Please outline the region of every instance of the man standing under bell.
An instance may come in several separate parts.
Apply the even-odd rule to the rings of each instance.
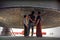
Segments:
[[[33,10],[31,14],[29,14],[29,20],[28,29],[27,33],[29,37],[30,29],[31,28],[32,29],[32,33],[31,36],[33,36],[33,32],[35,20],[35,15],[34,14],[35,12]]]

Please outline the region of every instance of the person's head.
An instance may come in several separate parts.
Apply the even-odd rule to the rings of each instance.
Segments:
[[[24,15],[24,18],[26,18],[26,15]]]
[[[36,12],[32,11],[31,15],[35,15],[33,14]]]
[[[40,13],[42,12],[38,11],[38,15],[42,14]]]
[[[24,18],[28,18],[28,15],[24,15]]]

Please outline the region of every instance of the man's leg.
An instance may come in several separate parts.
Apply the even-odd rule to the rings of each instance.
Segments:
[[[30,30],[30,26],[32,25],[28,24],[27,32],[27,36],[29,36]]]
[[[32,27],[32,32],[31,36],[33,36],[34,30],[34,25],[32,23],[31,27],[32,25],[31,29]]]
[[[24,25],[24,36],[26,36],[26,25]]]

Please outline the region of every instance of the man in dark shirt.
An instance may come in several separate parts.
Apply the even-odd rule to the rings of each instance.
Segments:
[[[32,28],[32,32],[31,36],[33,36],[33,32],[35,20],[34,12],[33,10],[31,14],[29,14],[29,20],[28,29],[27,33],[28,35],[26,36],[29,36],[30,30],[30,28]]]
[[[30,19],[29,22],[33,23],[34,20],[35,22],[35,18],[34,14],[30,15],[32,14],[29,15]]]

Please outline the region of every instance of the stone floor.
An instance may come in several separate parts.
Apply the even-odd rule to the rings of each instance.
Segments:
[[[37,37],[19,37],[15,36],[17,37],[13,37],[9,36],[11,37],[7,36],[0,36],[0,40],[60,40],[60,38],[56,38],[48,37],[41,37],[43,38]]]

